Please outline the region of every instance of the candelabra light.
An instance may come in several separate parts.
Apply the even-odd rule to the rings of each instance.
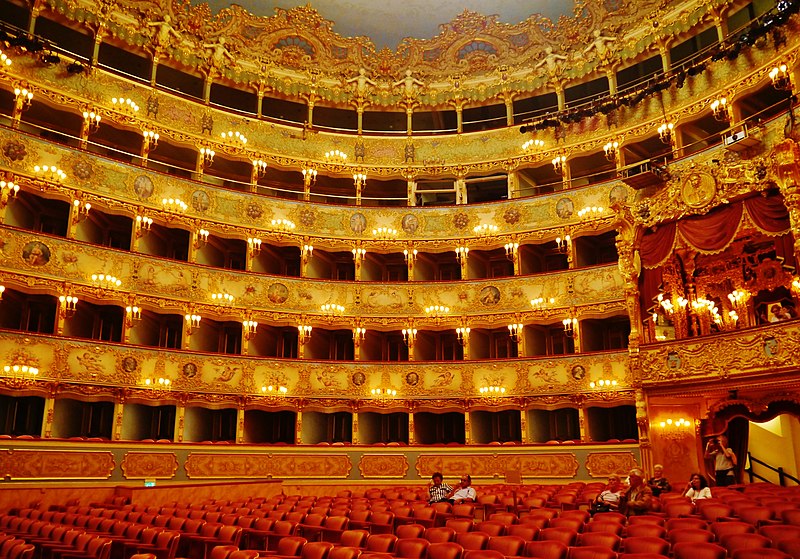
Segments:
[[[279,385],[263,385],[261,388],[261,392],[266,395],[271,396],[285,396],[288,392],[287,386]]]
[[[490,403],[499,403],[506,393],[506,388],[501,384],[493,381],[492,383],[485,385],[479,387],[479,395],[485,400]]]
[[[45,165],[41,166],[37,165],[34,168],[34,173],[44,179],[52,182],[61,183],[66,178],[66,174],[64,171],[53,165]]]
[[[15,198],[20,189],[19,185],[18,185],[13,182],[4,180],[0,180],[0,208],[6,205],[10,199]]]
[[[315,183],[318,172],[316,168],[312,164],[308,164],[301,171],[303,175],[305,185],[310,186]]]
[[[101,119],[101,116],[93,111],[84,111],[82,113],[87,132],[90,134],[95,132],[98,130]]]
[[[135,102],[128,98],[119,98],[115,97],[111,99],[113,108],[125,113],[132,115],[135,114],[139,111],[139,106]]]
[[[615,387],[619,384],[616,380],[612,379],[611,380],[607,379],[600,379],[596,381],[591,381],[589,384],[590,388],[595,389],[610,389]]]
[[[31,104],[33,96],[33,93],[24,88],[15,88],[14,93],[17,104],[20,110],[25,110],[29,108]]]
[[[337,149],[326,152],[324,155],[325,160],[331,163],[338,164],[345,164],[348,158],[347,154]]]
[[[587,206],[577,212],[578,219],[591,219],[601,217],[604,212],[604,208],[596,206]]]
[[[521,323],[514,323],[508,325],[509,334],[511,338],[514,342],[518,342],[521,340],[522,334],[524,330],[524,325]]]
[[[555,238],[557,250],[560,252],[567,252],[571,241],[571,236],[567,233],[563,238],[559,236]]]
[[[530,300],[531,308],[538,309],[543,308],[547,304],[554,304],[555,300],[553,297],[546,299],[542,297],[538,297]]]
[[[209,231],[201,227],[197,232],[195,245],[194,243],[195,248],[200,248],[206,245],[208,241],[210,233]]]
[[[141,308],[134,305],[130,305],[125,307],[126,317],[126,323],[128,327],[132,326],[136,322],[138,322],[141,318]]]
[[[215,303],[229,305],[233,303],[236,298],[228,293],[222,292],[217,292],[211,294],[212,301]]]
[[[353,248],[351,252],[352,252],[355,261],[360,261],[365,257],[366,253],[366,249],[362,247],[355,247],[357,248]]]
[[[617,152],[619,147],[619,141],[610,141],[605,144],[603,148],[606,159],[610,161],[616,161]]]
[[[185,319],[187,326],[187,334],[190,335],[200,326],[201,320],[201,316],[196,314],[187,313],[185,315]]]
[[[144,149],[146,153],[148,153],[153,150],[157,147],[160,136],[159,134],[151,130],[144,130],[143,133],[144,145]]]
[[[280,218],[282,219],[271,219],[271,225],[272,229],[278,232],[282,233],[286,233],[290,232],[295,229],[296,226],[295,223],[289,220]]]
[[[363,341],[365,338],[366,333],[366,329],[362,327],[358,326],[353,328],[353,340],[357,342]]]
[[[659,427],[664,428],[670,427],[683,428],[693,427],[693,422],[680,417],[681,418],[675,419],[669,418],[665,420],[658,423]]]
[[[24,364],[15,363],[3,366],[3,376],[6,385],[12,388],[22,388],[30,385],[36,382],[39,372],[37,367]]]
[[[0,301],[2,301],[2,299],[5,289],[6,289],[5,286],[0,284]]]
[[[507,258],[513,261],[515,259],[519,249],[519,243],[514,242],[504,244],[505,253]]]
[[[389,387],[380,387],[371,389],[371,394],[374,398],[381,399],[392,398],[396,396],[398,392],[394,389]]]
[[[181,200],[177,198],[162,198],[162,206],[163,210],[172,213],[185,213],[188,208],[187,204]]]
[[[215,155],[215,151],[213,149],[206,147],[200,147],[200,153],[202,157],[202,165],[205,167],[212,166]]]
[[[418,254],[417,249],[404,249],[403,253],[405,262],[407,263],[411,262],[412,263],[416,261]]]
[[[10,66],[12,62],[11,58],[9,57],[4,53],[0,49],[0,69]]]
[[[406,329],[402,329],[401,333],[402,333],[404,343],[408,346],[413,345],[417,335],[418,331],[416,328],[410,328]]]
[[[397,237],[398,231],[395,229],[387,227],[378,227],[380,228],[373,229],[372,232],[373,237],[380,240],[388,240]]]
[[[534,152],[543,149],[545,144],[544,140],[536,139],[530,139],[523,143],[522,148],[523,152]]]
[[[559,175],[563,174],[564,167],[566,160],[566,156],[564,155],[554,157],[551,162],[553,166],[555,173]]]
[[[498,227],[493,224],[489,224],[483,223],[476,226],[472,229],[477,236],[482,237],[493,235],[498,232]]]
[[[252,161],[254,171],[257,177],[263,177],[268,169],[268,165],[267,162],[261,159],[256,159]]]
[[[659,305],[663,308],[665,312],[671,315],[674,314],[675,307],[670,298],[665,297],[663,293],[659,293],[657,297],[657,301]]]
[[[769,76],[775,89],[782,90],[790,90],[792,86],[790,77],[788,72],[788,68],[786,64],[780,64],[769,71]]]
[[[703,320],[707,319],[717,324],[721,324],[722,318],[719,313],[719,309],[714,301],[701,297],[691,302],[692,310]]]
[[[565,334],[568,338],[572,338],[574,336],[575,330],[577,327],[578,322],[577,318],[564,318],[562,322],[564,329]]]
[[[69,318],[75,314],[77,308],[78,298],[74,296],[68,295],[59,295],[60,310],[61,316],[65,318]]]
[[[309,341],[311,336],[312,330],[312,326],[303,324],[298,324],[298,344],[303,345]]]
[[[674,124],[670,122],[671,123],[664,123],[659,126],[657,130],[660,139],[664,144],[671,145],[673,141],[673,134]]]
[[[330,303],[324,304],[320,307],[322,313],[329,316],[334,316],[341,315],[345,312],[345,307],[341,305]]]
[[[465,263],[469,252],[469,248],[466,246],[459,246],[455,248],[456,258],[461,265]]]
[[[472,330],[468,327],[457,327],[456,330],[457,339],[460,345],[465,345],[468,341],[469,335]]]
[[[258,255],[260,253],[261,249],[262,242],[260,238],[252,237],[247,239],[248,248],[251,257]]]
[[[353,174],[354,183],[357,189],[361,189],[364,186],[367,179],[367,174],[363,170],[359,170]]]
[[[440,305],[433,305],[424,308],[425,314],[430,317],[437,318],[447,314],[450,312],[450,308],[446,306]]]
[[[172,382],[171,380],[165,377],[148,377],[143,379],[143,383],[144,387],[152,391],[156,392],[167,391],[171,390]]]
[[[304,244],[301,249],[301,258],[305,261],[306,261],[313,256],[313,252],[314,248],[313,245],[308,244]]]
[[[666,439],[671,440],[676,442],[681,440],[688,435],[691,434],[695,425],[695,421],[681,417],[675,419],[670,417],[655,424],[660,428],[661,432],[660,435]]]
[[[233,144],[239,147],[245,147],[247,143],[247,139],[244,135],[237,131],[229,131],[221,133],[221,137],[223,142],[228,142]]]
[[[120,287],[122,282],[119,279],[112,275],[101,273],[99,274],[92,274],[91,279],[94,286],[104,289],[114,289]]]
[[[140,215],[136,215],[136,228],[137,236],[140,237],[149,232],[151,227],[153,223],[153,219],[146,216]]]
[[[722,97],[713,101],[710,106],[714,119],[721,122],[728,122],[730,119],[730,115],[726,97]]]
[[[73,222],[76,223],[86,218],[88,215],[92,207],[90,203],[75,199],[73,202],[74,211],[73,216]]]
[[[249,319],[242,322],[243,326],[243,333],[245,340],[251,340],[257,333],[258,322]]]

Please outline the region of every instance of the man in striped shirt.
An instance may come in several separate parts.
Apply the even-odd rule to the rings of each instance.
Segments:
[[[452,491],[452,487],[447,484],[443,483],[443,475],[439,472],[434,472],[428,485],[429,497],[429,503],[434,503],[448,500],[448,496]]]

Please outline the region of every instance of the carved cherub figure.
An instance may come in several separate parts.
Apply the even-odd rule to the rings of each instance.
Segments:
[[[165,15],[163,21],[148,22],[146,27],[155,27],[159,28],[155,32],[153,37],[155,44],[159,47],[164,47],[168,45],[171,37],[174,37],[180,41],[181,35],[172,27],[170,15]]]
[[[225,62],[225,58],[231,61],[234,61],[234,57],[225,46],[225,38],[221,36],[217,43],[203,44],[203,49],[214,49],[209,59],[211,65],[220,68]]]
[[[561,55],[554,53],[552,47],[547,47],[545,50],[546,56],[533,68],[538,69],[544,65],[548,74],[552,77],[557,76],[561,71],[561,65],[559,61],[567,60],[566,56]]]
[[[417,79],[413,77],[412,72],[409,68],[405,73],[405,78],[398,81],[393,84],[393,87],[404,86],[404,95],[406,99],[412,99],[415,95],[415,86],[422,86],[425,84]]]
[[[346,80],[347,85],[348,84],[356,82],[356,93],[357,97],[361,98],[365,97],[368,91],[368,85],[377,86],[376,82],[372,80],[366,75],[366,70],[360,67],[358,76]]]
[[[593,50],[596,52],[597,56],[600,61],[606,61],[612,53],[612,49],[607,45],[617,40],[613,37],[603,36],[598,28],[593,31],[594,39],[583,52],[587,53]]]

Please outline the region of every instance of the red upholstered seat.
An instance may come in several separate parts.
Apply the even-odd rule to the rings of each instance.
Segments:
[[[427,559],[460,559],[464,551],[463,547],[454,542],[440,542],[431,544],[428,549]]]
[[[672,551],[674,559],[725,559],[727,554],[726,549],[716,544],[700,542],[681,542],[673,545]]]
[[[646,537],[629,537],[624,540],[624,549],[626,553],[653,553],[657,554],[668,555],[670,547],[670,543],[662,538]]]
[[[457,533],[456,538],[456,542],[466,550],[479,550],[487,548],[490,536],[484,532],[474,531],[476,532],[467,532]]]
[[[617,555],[616,552],[606,547],[586,546],[588,547],[573,547],[569,549],[568,559],[616,559]]]
[[[541,541],[527,542],[524,553],[524,557],[531,557],[539,559],[566,559],[569,547],[560,541],[551,540],[546,541]]]

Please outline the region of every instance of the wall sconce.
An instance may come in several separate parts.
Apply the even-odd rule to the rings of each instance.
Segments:
[[[695,421],[681,417],[676,419],[670,418],[663,420],[656,424],[661,430],[661,436],[669,440],[678,441],[684,438],[687,434],[691,434],[693,429],[695,426]]]
[[[468,327],[457,327],[456,330],[457,339],[460,345],[466,345],[468,342],[469,335],[472,330]]]
[[[12,61],[10,57],[9,57],[4,53],[0,49],[0,69],[6,68],[12,64]]]
[[[202,159],[202,167],[208,167],[212,165],[215,156],[215,152],[213,149],[205,147],[201,147],[200,152]]]
[[[578,219],[592,219],[601,217],[604,211],[604,207],[593,206],[589,207],[587,206],[577,212]]]
[[[775,89],[782,90],[790,90],[792,86],[790,77],[788,72],[788,68],[786,64],[781,64],[773,68],[769,71],[769,76]]]
[[[101,116],[93,111],[84,111],[82,113],[87,133],[91,134],[97,131],[101,120]]]
[[[405,345],[409,346],[413,345],[417,335],[418,331],[416,328],[408,328],[401,331]]]
[[[674,123],[663,123],[658,127],[657,131],[660,139],[664,144],[671,145],[673,142],[673,135]]]
[[[223,292],[217,292],[211,294],[212,302],[219,304],[229,305],[233,303],[235,299],[235,297],[227,293]]]
[[[301,345],[305,345],[310,339],[313,327],[309,325],[305,325],[301,323],[302,324],[298,324],[298,343]]]
[[[257,333],[258,322],[251,320],[245,320],[242,322],[243,328],[243,333],[245,340],[250,341]]]
[[[322,313],[328,316],[336,316],[341,315],[345,312],[345,307],[341,305],[329,303],[327,304],[323,304],[320,308]]]
[[[14,92],[16,104],[20,111],[24,111],[30,107],[33,96],[33,93],[24,88],[15,88]]]
[[[538,297],[540,298],[531,299],[530,302],[532,308],[537,309],[543,308],[547,304],[554,304],[555,300],[556,299],[552,298],[546,299],[542,297]]]
[[[177,198],[162,198],[162,207],[164,211],[174,213],[185,213],[188,208],[187,204],[181,200]]]
[[[410,262],[413,263],[417,260],[418,253],[417,249],[404,249],[403,253],[405,262],[408,263]]]
[[[524,329],[524,325],[521,323],[508,324],[509,335],[514,342],[519,342],[523,333]]]
[[[57,183],[61,183],[66,177],[66,173],[62,170],[55,166],[50,166],[46,165],[42,166],[36,165],[34,168],[34,173],[46,180]]]
[[[663,293],[659,293],[657,297],[658,304],[669,314],[674,314],[674,306],[671,299],[665,297]]]
[[[100,273],[102,274],[92,274],[91,278],[93,285],[102,289],[112,289],[119,288],[122,282],[114,276],[106,274]]]
[[[20,189],[19,185],[9,181],[0,180],[0,207],[6,206],[10,199],[15,198]]]
[[[747,302],[751,295],[749,291],[740,289],[736,289],[727,295],[728,299],[735,308]]]
[[[304,244],[301,249],[301,257],[304,262],[307,262],[313,255],[314,246],[309,244]]]
[[[574,336],[574,333],[577,326],[578,322],[577,318],[566,318],[562,320],[563,327],[564,325],[564,330],[566,337],[571,338]]]
[[[257,177],[263,177],[268,169],[268,165],[266,161],[259,159],[257,159],[252,161],[254,172]]]
[[[186,330],[188,335],[192,335],[195,330],[200,327],[201,320],[201,316],[194,314],[189,314],[185,314],[185,319],[187,326]]]
[[[221,133],[221,138],[223,142],[227,142],[231,143],[237,147],[242,148],[246,146],[248,140],[244,135],[237,131],[229,131]]]
[[[372,236],[379,240],[388,240],[397,237],[398,231],[395,229],[387,227],[380,227],[372,230]]]
[[[479,393],[482,398],[491,403],[499,403],[506,393],[506,388],[498,383],[492,383],[490,384],[479,387]]]
[[[559,175],[563,174],[564,167],[566,160],[566,156],[564,155],[554,157],[551,162],[553,166],[555,173]]]
[[[538,139],[530,139],[523,143],[522,147],[522,151],[529,153],[535,152],[543,149],[545,145],[545,141]]]
[[[692,309],[702,321],[707,320],[712,321],[717,324],[721,324],[722,318],[719,314],[719,310],[715,302],[705,298],[701,297],[691,302]]]
[[[438,318],[449,313],[451,308],[441,305],[433,305],[433,306],[424,307],[424,311],[427,316],[435,318]]]
[[[726,122],[730,121],[730,114],[726,98],[722,97],[713,101],[710,106],[714,119],[721,122]]]
[[[133,115],[139,111],[139,106],[129,98],[117,98],[115,97],[111,99],[113,108],[130,115]]]
[[[5,365],[2,370],[2,375],[10,388],[22,388],[30,385],[36,382],[39,372],[38,368],[33,366],[16,363],[18,364]]]
[[[493,224],[489,224],[483,223],[474,227],[473,230],[476,235],[480,237],[484,237],[496,234],[498,231],[498,227]]]
[[[87,202],[83,202],[76,198],[73,202],[74,211],[73,216],[73,223],[77,223],[87,217],[89,213],[91,208],[91,204]]]
[[[362,247],[357,247],[352,249],[352,253],[355,261],[360,262],[365,257],[367,250]]]
[[[337,149],[326,152],[324,155],[325,160],[331,163],[342,165],[346,163],[348,157],[347,154]]]
[[[515,260],[519,249],[519,243],[515,242],[505,243],[504,248],[506,253],[506,257],[510,260]]]
[[[595,389],[609,389],[617,386],[619,383],[615,380],[601,379],[597,381],[591,381],[589,384],[590,388]]]
[[[305,186],[310,186],[315,183],[318,172],[316,168],[311,164],[307,164],[302,170],[303,178]]]
[[[670,427],[683,428],[693,427],[693,422],[685,419],[681,417],[675,420],[671,418],[669,418],[663,421],[659,422],[659,427],[664,428]]]
[[[194,245],[195,248],[198,249],[206,245],[207,244],[210,233],[209,231],[201,227],[197,232]]]
[[[617,153],[619,146],[619,141],[610,141],[603,146],[605,156],[607,160],[612,162],[616,161]]]
[[[563,237],[556,237],[555,241],[557,246],[557,250],[560,252],[568,252],[571,241],[571,235],[567,234]]]
[[[358,326],[353,328],[353,340],[356,342],[364,341],[366,333],[366,329],[362,327]]]
[[[261,387],[261,392],[266,395],[278,397],[281,396],[285,396],[288,392],[287,386],[279,385],[265,385]]]
[[[143,140],[144,152],[148,153],[153,150],[157,147],[160,136],[159,134],[153,131],[147,130],[143,130]]]
[[[295,223],[287,219],[271,219],[271,225],[272,229],[279,233],[288,233],[295,229],[296,227]]]
[[[250,256],[253,257],[259,254],[261,250],[262,240],[259,238],[252,237],[247,239],[247,242],[249,250]]]
[[[470,249],[466,246],[459,246],[455,248],[456,257],[459,263],[463,265],[466,261]]]
[[[144,387],[155,392],[162,391],[167,391],[171,390],[172,381],[170,379],[163,377],[149,377],[143,379],[143,383]]]
[[[371,394],[374,398],[381,399],[392,398],[397,395],[397,391],[395,389],[388,387],[381,387],[377,388],[371,389]]]
[[[357,190],[360,191],[365,185],[366,179],[367,181],[367,176],[366,172],[362,170],[359,170],[353,174],[354,183]]]
[[[140,307],[130,305],[125,308],[126,316],[126,326],[130,327],[141,319],[141,311]]]
[[[136,215],[136,233],[137,237],[141,237],[150,231],[151,226],[153,223],[153,219],[142,215]]]
[[[63,295],[59,296],[60,310],[61,316],[64,318],[70,318],[75,314],[77,306],[78,301],[79,301],[77,297],[69,295],[68,296]]]

